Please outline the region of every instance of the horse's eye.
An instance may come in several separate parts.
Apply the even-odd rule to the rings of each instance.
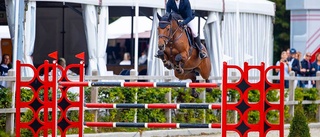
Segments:
[[[171,29],[167,28],[167,32],[168,31]]]

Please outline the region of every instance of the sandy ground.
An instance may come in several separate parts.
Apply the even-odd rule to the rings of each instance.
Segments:
[[[144,132],[140,135],[139,132],[116,132],[110,133],[90,134],[86,134],[83,136],[88,137],[221,137],[221,130],[211,129],[184,129],[181,129],[177,130],[162,130],[148,131]],[[320,130],[319,126],[317,127],[310,127],[310,133],[311,137],[320,137]],[[267,137],[279,137],[279,132],[275,131],[272,131],[268,133]],[[227,137],[241,137],[236,133],[232,132],[228,132]],[[256,131],[255,133],[251,133],[250,132],[249,137],[259,137],[259,135]],[[283,136],[287,137],[289,133],[289,129],[287,127],[285,130],[285,135]],[[77,137],[80,135],[68,135],[68,137]]]
[[[311,137],[320,137],[320,128],[310,128],[310,133]],[[205,135],[189,136],[175,136],[178,137],[221,137],[221,134],[219,133],[215,134]],[[267,137],[279,137],[279,132],[275,131],[272,131],[268,133]],[[228,133],[227,136],[230,137],[238,137],[240,136],[236,133]],[[252,133],[254,134],[249,134],[249,137],[259,137],[258,133]],[[287,137],[289,133],[289,129],[286,129],[285,132],[285,137]]]

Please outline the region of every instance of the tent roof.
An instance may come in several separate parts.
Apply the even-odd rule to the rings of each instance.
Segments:
[[[111,39],[120,39],[131,38],[131,17],[125,16],[123,17],[121,17],[115,21],[110,24],[109,24],[107,32],[108,34],[108,38]],[[138,20],[139,20],[138,30],[139,36],[139,38],[150,38],[150,34],[152,27],[152,20],[144,16],[140,16]],[[200,35],[201,39],[204,39],[204,35],[202,29],[204,26],[206,21],[202,18],[200,18]],[[135,21],[135,16],[134,18],[134,23]],[[198,20],[198,18],[194,18],[197,20]],[[136,30],[134,30],[134,32],[135,34]]]
[[[275,16],[275,5],[273,2],[266,0],[225,0],[225,12],[237,12],[235,11],[250,13],[263,14],[271,16]],[[136,5],[136,1],[137,1],[139,6],[141,7],[150,8],[160,8],[164,9],[165,7],[165,0],[102,0],[102,4],[101,2],[100,4],[98,0],[29,0],[32,1],[53,2],[64,2],[77,3],[88,4],[99,5],[112,6],[131,7]],[[191,5],[193,10],[212,11],[223,12],[223,1],[221,0],[190,0]],[[121,12],[121,9],[116,10]]]

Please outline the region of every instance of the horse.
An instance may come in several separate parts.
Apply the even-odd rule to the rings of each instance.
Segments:
[[[210,82],[209,78],[211,71],[211,62],[209,57],[200,59],[197,49],[191,44],[197,44],[193,39],[192,33],[187,34],[184,27],[179,27],[178,22],[184,19],[177,13],[171,12],[172,13],[167,13],[161,17],[158,13],[157,16],[159,20],[159,24],[157,29],[158,33],[158,52],[156,56],[161,59],[165,67],[170,70],[174,68],[174,75],[180,80],[184,80],[189,79],[193,82],[197,81],[196,77],[196,73],[199,73],[206,83]],[[200,95],[196,92],[195,88],[192,88],[191,95],[196,98]],[[209,92],[213,89],[210,88],[206,88],[206,91]],[[202,44],[204,52],[207,52],[207,50]],[[190,43],[188,39],[191,39]],[[189,36],[187,35],[192,34]]]

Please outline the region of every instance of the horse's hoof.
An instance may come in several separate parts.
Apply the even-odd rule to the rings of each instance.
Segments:
[[[195,92],[194,92],[190,95],[195,98],[199,98],[199,93]]]
[[[177,68],[174,70],[177,71],[178,74],[182,74],[182,71],[184,70]]]
[[[211,93],[212,92],[212,88],[206,88],[206,92],[210,92]]]
[[[159,50],[157,51],[158,55],[159,56],[163,56],[164,54],[164,50]]]
[[[170,70],[173,69],[171,65],[167,66],[165,66],[166,68]]]
[[[184,72],[184,70],[182,69],[177,69],[176,72],[177,70],[178,74],[183,74]]]
[[[172,66],[168,64],[167,64],[165,65],[164,65],[167,69],[171,70],[172,68]]]

